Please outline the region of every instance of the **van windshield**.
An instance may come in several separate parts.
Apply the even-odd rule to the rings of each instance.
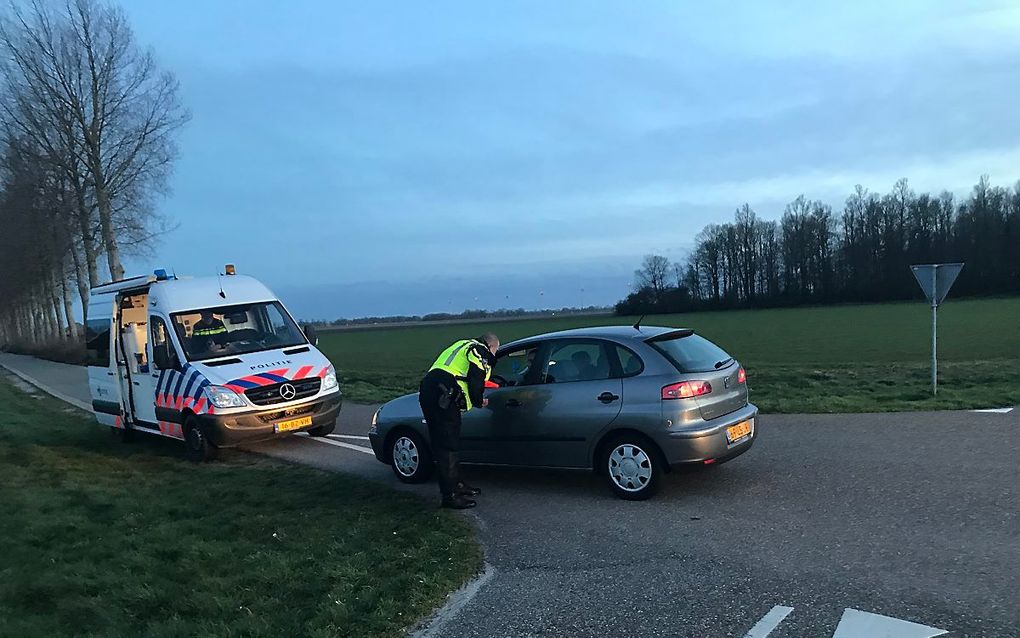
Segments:
[[[171,314],[174,327],[189,362],[300,345],[307,342],[302,332],[279,302],[271,301],[211,308]]]

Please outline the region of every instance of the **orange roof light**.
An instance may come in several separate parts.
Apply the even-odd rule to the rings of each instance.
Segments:
[[[233,264],[226,264],[225,267],[225,274],[228,275],[234,275],[236,274],[235,267]]]

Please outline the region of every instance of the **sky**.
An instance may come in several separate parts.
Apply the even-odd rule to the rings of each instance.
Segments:
[[[176,74],[192,118],[179,135],[180,156],[160,210],[172,226],[149,254],[130,258],[131,271],[171,266],[178,274],[211,275],[228,262],[266,282],[301,319],[456,311],[467,308],[550,307],[613,303],[628,293],[642,256],[654,252],[682,261],[703,226],[731,220],[735,209],[747,201],[763,219],[778,219],[786,203],[801,194],[839,207],[857,183],[882,193],[904,176],[915,190],[967,192],[983,173],[1002,186],[1020,179],[1020,4],[1013,2],[612,2],[336,2],[133,0],[123,3],[140,44],[151,47],[162,67]]]

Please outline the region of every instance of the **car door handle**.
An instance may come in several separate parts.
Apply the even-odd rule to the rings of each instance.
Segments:
[[[522,406],[521,402],[516,399],[508,399],[505,403],[505,407],[510,408],[517,408]]]
[[[605,404],[611,403],[619,399],[620,397],[610,392],[606,391],[599,395],[597,398],[600,402],[607,403]]]

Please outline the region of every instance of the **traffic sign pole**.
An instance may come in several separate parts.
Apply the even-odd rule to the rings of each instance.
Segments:
[[[932,369],[931,373],[933,397],[937,396],[937,310],[938,304],[933,296],[931,307],[932,311]],[[932,269],[932,289],[935,290],[937,285],[937,273],[938,267]]]
[[[932,368],[931,372],[933,397],[937,396],[937,310],[940,303],[944,300],[964,265],[963,263],[952,263],[948,264],[911,265],[911,269],[920,287],[931,304],[932,314],[932,336],[931,345]]]

